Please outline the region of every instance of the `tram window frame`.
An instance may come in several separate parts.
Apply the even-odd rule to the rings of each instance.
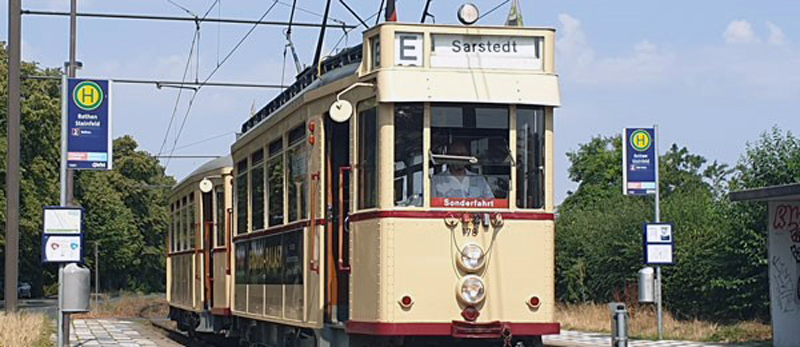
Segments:
[[[358,162],[357,167],[358,192],[357,207],[360,209],[365,209],[376,208],[378,204],[378,191],[379,187],[378,178],[379,142],[379,105],[374,97],[358,103],[357,136],[357,158]],[[366,132],[368,126],[372,132]]]
[[[493,159],[478,165],[468,165],[472,167],[481,166],[477,173],[472,169],[466,170],[477,176],[483,177],[492,193],[492,197],[471,197],[463,199],[476,199],[505,200],[509,206],[498,208],[506,208],[510,207],[511,192],[514,188],[511,179],[511,175],[513,164],[510,159],[514,152],[510,147],[510,134],[512,113],[509,104],[461,103],[430,103],[430,124],[429,153],[440,154],[447,154],[444,149],[456,142],[461,142],[468,145],[469,155],[474,156],[480,160]],[[445,164],[435,165],[429,154],[428,158],[430,164],[427,177],[430,181],[430,196],[427,203],[434,208],[447,206],[433,206],[434,199],[449,198],[445,196],[437,196],[435,177],[444,171]],[[504,121],[496,124],[487,121],[495,119],[490,112],[502,112],[505,117]],[[503,141],[507,147],[504,151],[502,147],[491,143],[499,140]],[[485,135],[482,139],[476,134]],[[447,112],[452,111],[461,111],[458,113]],[[494,135],[486,135],[491,131]]]
[[[189,193],[189,204],[187,207],[188,214],[188,218],[187,223],[189,231],[189,249],[195,249],[201,245],[197,245],[197,223],[195,207],[194,198],[194,193]]]
[[[305,124],[300,124],[289,131],[287,137],[288,144],[286,152],[287,162],[285,166],[286,173],[285,173],[288,197],[287,212],[288,222],[292,222],[308,218],[308,149],[306,145],[306,128]],[[299,178],[299,196],[297,191],[298,186],[294,184],[295,177]],[[301,211],[296,211],[298,206]],[[298,195],[300,202],[297,201]]]
[[[183,251],[183,244],[182,246],[183,239],[183,232],[181,218],[181,208],[180,199],[175,200],[176,209],[174,214],[175,220],[175,227],[174,232],[176,240],[175,251]]]
[[[175,219],[174,216],[175,207],[174,202],[170,202],[169,223],[169,230],[168,234],[169,240],[169,252],[173,252],[175,251],[174,224]]]
[[[516,139],[516,181],[515,185],[516,195],[516,207],[527,209],[543,209],[545,205],[545,170],[546,144],[545,140],[546,132],[545,126],[546,118],[545,107],[517,106]],[[529,134],[525,134],[523,128],[525,124],[533,124],[533,131]],[[532,167],[533,175],[527,174],[531,165]],[[533,185],[532,189],[525,190],[526,185]],[[531,135],[527,142],[524,135]],[[533,146],[532,150],[525,150]],[[525,147],[526,143],[530,147]]]
[[[249,197],[252,231],[264,230],[265,225],[264,221],[265,217],[265,196],[264,153],[263,149],[259,149],[250,156],[251,167],[249,171]]]
[[[268,158],[266,164],[267,173],[265,178],[267,197],[267,227],[282,225],[284,222],[284,176],[283,137],[277,139],[272,141],[268,146]],[[277,164],[278,168],[272,168]],[[279,212],[277,215],[273,212]],[[275,177],[272,176],[274,173]]]
[[[216,219],[215,217],[216,247],[224,247],[226,243],[226,226],[227,218],[225,210],[225,192],[222,185],[217,185],[214,190],[215,208]]]
[[[236,222],[236,235],[246,234],[248,231],[249,210],[247,205],[248,199],[248,159],[246,158],[237,163],[237,167],[234,192],[236,196],[235,202],[237,215]]]
[[[394,205],[400,207],[422,207],[424,200],[424,165],[425,161],[424,150],[424,125],[425,103],[394,103],[394,161],[393,165],[394,177]]]

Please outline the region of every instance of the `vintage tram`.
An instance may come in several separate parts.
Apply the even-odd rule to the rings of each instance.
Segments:
[[[554,33],[553,29],[384,23],[364,32],[362,45],[345,50],[298,75],[297,81],[242,125],[242,132],[232,146],[230,166],[219,173],[225,198],[232,191],[231,214],[211,212],[213,228],[191,228],[198,241],[170,254],[169,284],[171,316],[188,330],[226,334],[257,345],[413,346],[427,344],[444,345],[468,342],[540,345],[542,335],[559,333],[561,327],[554,320],[553,110],[560,102],[557,76],[554,70]],[[183,196],[205,173],[199,172],[177,186],[174,207],[176,212],[192,206]],[[177,212],[175,227],[182,232],[191,222]],[[219,226],[230,222],[230,238],[218,239]],[[222,261],[212,256],[219,245],[230,256]],[[198,227],[203,225],[205,207],[195,207]]]

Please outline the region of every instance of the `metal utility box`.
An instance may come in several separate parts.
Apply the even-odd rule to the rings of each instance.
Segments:
[[[638,283],[639,295],[639,302],[644,303],[651,303],[655,302],[655,273],[653,267],[646,267],[639,270],[639,279]]]
[[[608,305],[611,312],[611,328],[612,332],[611,337],[611,346],[616,347],[628,347],[628,312],[624,303],[613,302]]]
[[[90,270],[75,263],[70,263],[65,266],[63,272],[63,286],[62,311],[67,313],[90,312],[89,300],[90,294]]]

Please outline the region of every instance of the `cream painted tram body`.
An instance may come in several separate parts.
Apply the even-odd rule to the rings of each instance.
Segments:
[[[233,187],[230,296],[230,320],[221,331],[256,345],[395,346],[519,343],[526,346],[541,345],[541,335],[560,333],[560,325],[554,321],[553,109],[561,104],[554,66],[554,29],[384,23],[364,32],[363,45],[346,50],[299,75],[298,81],[246,122],[231,149]]]
[[[180,182],[171,191],[169,200],[170,212],[170,226],[167,238],[167,299],[170,309],[170,318],[176,321],[182,330],[212,332],[221,329],[230,316],[230,260],[229,243],[231,226],[230,221],[232,198],[232,163],[230,155],[212,160],[199,167]]]

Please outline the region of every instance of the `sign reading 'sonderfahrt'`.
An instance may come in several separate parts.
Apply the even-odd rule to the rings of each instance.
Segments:
[[[87,169],[102,170],[108,170],[112,168],[111,108],[110,82],[106,80],[91,80],[70,78],[65,82],[64,99],[64,134],[66,138],[66,144],[67,168],[72,169],[83,170]]]

